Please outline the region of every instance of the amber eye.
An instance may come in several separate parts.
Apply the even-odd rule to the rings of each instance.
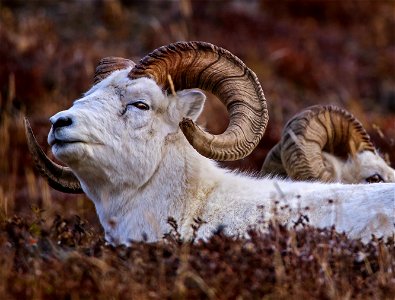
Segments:
[[[367,178],[366,181],[369,183],[375,183],[384,182],[383,178],[378,174],[374,174],[374,175]]]
[[[149,110],[150,106],[145,103],[141,101],[137,101],[129,104],[127,105],[132,105],[141,110]]]
[[[140,110],[148,110],[150,109],[149,105],[142,101],[134,101],[136,102],[131,102],[126,105],[120,113],[122,116],[127,112],[129,107],[133,106],[139,109]]]

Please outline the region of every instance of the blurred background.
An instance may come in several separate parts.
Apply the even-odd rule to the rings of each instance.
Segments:
[[[93,205],[82,195],[67,195],[53,190],[37,175],[27,150],[23,126],[23,117],[27,115],[42,146],[52,158],[46,139],[50,126],[48,119],[56,112],[66,109],[92,85],[94,69],[100,58],[107,56],[122,56],[136,61],[160,46],[180,40],[199,40],[213,43],[229,50],[243,60],[258,76],[268,101],[270,118],[268,129],[258,148],[249,157],[225,166],[250,171],[258,171],[268,151],[279,140],[283,124],[296,113],[313,104],[335,104],[352,112],[363,124],[386,159],[395,167],[395,1],[335,1],[292,1],[238,0],[194,1],[190,0],[168,1],[89,0],[69,1],[35,0],[0,0],[0,217],[5,218],[15,214],[28,215],[39,209],[48,217],[59,213],[66,217],[77,214],[97,225]],[[228,120],[224,109],[216,99],[209,99],[199,123],[213,133],[219,133],[226,127]]]

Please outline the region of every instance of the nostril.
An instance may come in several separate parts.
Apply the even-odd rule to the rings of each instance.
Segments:
[[[52,125],[54,130],[61,127],[65,127],[69,126],[73,123],[71,118],[67,117],[59,117]]]

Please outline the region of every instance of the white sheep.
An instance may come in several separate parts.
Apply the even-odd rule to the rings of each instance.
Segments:
[[[182,237],[188,240],[192,236],[194,220],[200,217],[204,222],[197,232],[197,238],[207,238],[221,224],[228,235],[245,235],[250,225],[265,230],[265,222],[275,219],[291,225],[302,215],[307,215],[311,225],[319,227],[336,226],[337,230],[344,231],[351,237],[367,240],[373,235],[388,237],[394,234],[394,211],[395,183],[351,185],[314,183],[251,177],[220,168],[208,157],[221,160],[238,159],[249,154],[263,135],[267,121],[266,102],[256,75],[238,59],[227,51],[207,43],[197,42],[181,42],[157,49],[143,59],[135,66],[131,61],[114,58],[104,59],[97,69],[94,86],[69,109],[58,113],[51,118],[52,127],[48,137],[54,155],[69,166],[64,168],[51,161],[40,148],[26,120],[26,128],[29,148],[40,170],[54,188],[67,192],[85,192],[94,203],[107,240],[114,244],[128,244],[134,240],[156,241],[169,231],[168,216],[176,220]],[[205,94],[189,88],[200,88],[214,93],[227,106],[230,116],[230,125],[222,135],[214,136],[200,129],[194,122],[201,112],[205,101]],[[167,94],[166,90],[177,92]]]
[[[381,158],[362,125],[353,115],[345,110],[332,105],[325,106],[315,105],[304,110],[288,121],[284,128],[280,142],[274,146],[268,154],[261,169],[260,176],[264,175],[287,177],[297,180],[318,180],[326,182],[360,183],[395,182],[395,171]]]

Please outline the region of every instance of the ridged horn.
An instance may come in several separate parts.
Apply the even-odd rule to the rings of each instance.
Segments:
[[[363,151],[376,151],[367,133],[360,122],[350,113],[343,109],[333,106],[326,106],[316,105],[309,108],[294,117],[286,124],[281,141],[281,158],[284,168],[290,178],[301,180],[307,180],[311,179],[329,182],[334,180],[332,173],[331,166],[326,166],[321,152],[323,151],[336,155],[335,156],[347,158],[348,155]]]
[[[96,68],[94,76],[94,84],[98,83],[107,77],[113,72],[117,70],[125,69],[129,67],[134,67],[135,63],[131,60],[120,57],[106,57],[102,59],[101,59],[99,63]]]
[[[40,147],[34,135],[31,127],[29,122],[26,117],[24,120],[26,137],[27,139],[28,148],[34,160],[35,164],[41,175],[47,179],[49,185],[53,188],[59,191],[67,193],[83,193],[80,183],[70,168],[61,166],[52,161],[43,151]]]
[[[271,176],[276,176],[285,178],[287,175],[286,171],[284,168],[281,158],[281,143],[279,142],[270,150],[266,156],[265,160],[263,164],[260,172],[260,176],[270,175]]]
[[[130,78],[150,77],[166,90],[171,90],[167,75],[170,75],[176,91],[184,89],[197,88],[210,92],[217,96],[227,108],[231,120],[225,132],[219,135],[213,135],[200,129],[191,119],[185,119],[180,123],[180,127],[190,144],[201,154],[209,158],[223,161],[240,159],[251,153],[263,136],[268,120],[266,101],[260,84],[255,73],[248,68],[242,61],[227,50],[205,42],[180,42],[160,47],[142,59],[129,73]]]

